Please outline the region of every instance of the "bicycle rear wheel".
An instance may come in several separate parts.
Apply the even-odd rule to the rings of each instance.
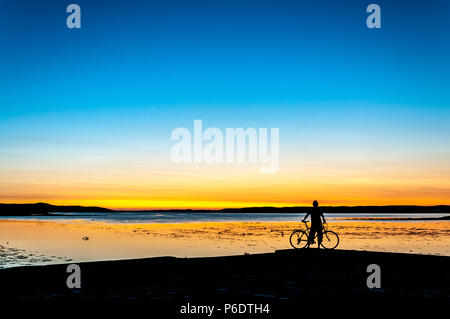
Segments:
[[[306,233],[304,231],[300,230],[294,230],[291,235],[290,238],[290,243],[292,247],[296,249],[300,249],[305,248],[308,244],[308,237]]]
[[[339,238],[337,234],[335,232],[331,231],[325,231],[323,234],[322,243],[321,241],[321,246],[326,249],[333,249],[337,247],[339,243]]]

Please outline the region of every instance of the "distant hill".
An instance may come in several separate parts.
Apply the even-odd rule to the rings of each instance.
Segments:
[[[52,205],[45,203],[35,203],[31,204],[0,204],[0,216],[19,216],[42,215],[47,215],[51,212],[110,212],[114,210],[112,210],[100,207],[69,206],[62,206]]]

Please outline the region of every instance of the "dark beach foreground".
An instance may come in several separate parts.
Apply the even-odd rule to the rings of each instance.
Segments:
[[[299,250],[283,250],[265,254],[199,258],[183,258],[165,257],[129,260],[78,263],[81,269],[81,289],[68,289],[66,285],[67,273],[67,264],[21,267],[0,270],[0,297],[3,302],[37,302],[41,304],[75,305],[87,303],[101,305],[144,305],[155,312],[164,312],[166,317],[188,318],[192,315],[182,314],[183,306],[211,305],[216,309],[210,317],[231,317],[231,307],[225,316],[225,304],[247,304],[268,305],[269,313],[254,314],[255,318],[276,317],[282,313],[298,312],[312,304],[366,304],[379,305],[390,303],[408,305],[414,307],[430,303],[445,304],[450,301],[450,257],[425,255],[339,250],[328,251],[313,249]],[[381,267],[381,289],[368,289],[366,282],[368,276],[367,267],[372,263]],[[207,314],[196,314],[197,318],[207,318]]]

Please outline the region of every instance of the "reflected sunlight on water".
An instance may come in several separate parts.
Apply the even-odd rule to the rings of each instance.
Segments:
[[[182,257],[232,255],[237,254],[271,252],[277,249],[289,249],[289,235],[293,229],[303,227],[297,222],[234,222],[168,223],[128,224],[81,221],[62,222],[26,220],[0,220],[0,268],[21,265],[57,263],[68,261],[85,261],[148,257],[157,256],[173,256]],[[339,234],[341,241],[338,249],[349,249],[400,252],[426,254],[450,255],[450,221],[411,221],[407,222],[385,221],[335,221],[328,224],[329,228]]]

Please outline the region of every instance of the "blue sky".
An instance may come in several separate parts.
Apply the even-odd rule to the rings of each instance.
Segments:
[[[378,2],[382,9],[382,28],[378,30],[368,29],[365,24],[367,1],[221,1],[96,1],[79,1],[82,11],[82,30],[71,30],[65,27],[65,7],[70,3],[65,1],[1,1],[0,35],[3,40],[0,56],[1,124],[11,121],[40,117],[57,123],[59,117],[66,125],[94,117],[101,126],[103,116],[114,123],[132,127],[143,116],[149,126],[163,127],[191,122],[195,118],[210,119],[215,126],[251,125],[279,125],[298,122],[320,121],[328,125],[340,120],[365,121],[364,115],[378,112],[379,107],[387,116],[405,112],[405,120],[410,120],[409,109],[426,127],[427,113],[433,120],[435,114],[448,115],[450,96],[449,3],[441,1]],[[303,108],[302,104],[315,105],[316,112]],[[287,116],[279,118],[280,105]],[[431,120],[430,128],[437,123]]]
[[[82,11],[82,30],[70,30],[65,27],[65,1],[19,1],[1,1],[2,72],[1,83],[6,92],[2,98],[11,115],[22,111],[91,110],[121,106],[175,105],[192,103],[234,104],[253,103],[270,104],[327,101],[358,101],[440,107],[448,107],[449,61],[449,4],[444,1],[408,1],[407,5],[398,1],[379,2],[382,9],[382,30],[370,30],[365,25],[367,1],[222,1],[136,1],[126,6],[124,1],[79,1]]]
[[[98,150],[148,145],[156,151],[155,156],[169,156],[171,130],[179,126],[191,126],[194,119],[203,119],[206,126],[227,127],[280,127],[281,146],[288,154],[301,153],[298,145],[312,143],[318,148],[334,146],[339,139],[347,151],[364,152],[369,146],[375,152],[396,152],[423,151],[429,154],[449,154],[450,84],[450,5],[448,1],[375,1],[381,8],[382,29],[366,28],[366,6],[374,1],[76,1],[0,1],[0,134],[3,164],[30,153],[42,157],[60,147],[70,145],[80,150],[91,145]],[[82,28],[78,30],[66,28],[66,6],[73,2],[80,4],[82,12]]]

